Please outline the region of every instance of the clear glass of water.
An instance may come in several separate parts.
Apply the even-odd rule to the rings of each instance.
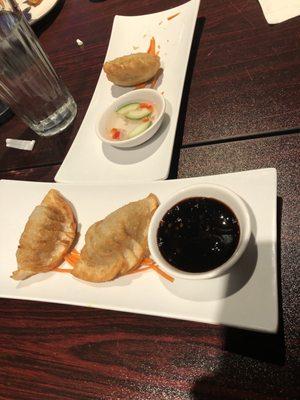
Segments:
[[[77,111],[77,107],[73,98],[63,83],[58,77],[46,55],[39,43],[37,38],[19,9],[14,0],[0,0],[0,100],[4,101],[33,131],[42,136],[52,136],[66,129],[75,118]]]

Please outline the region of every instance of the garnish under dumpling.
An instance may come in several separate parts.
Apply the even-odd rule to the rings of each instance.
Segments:
[[[120,57],[115,59],[104,64],[103,68],[107,76],[108,80],[119,86],[135,86],[148,81],[154,77],[157,73],[160,68],[160,59],[158,55],[154,55],[147,53],[137,53],[133,54]]]
[[[19,241],[19,246],[16,254],[18,266],[18,270],[12,273],[12,278],[16,280],[23,280],[38,273],[50,271],[59,266],[70,249],[76,236],[77,224],[74,214],[70,205],[57,190],[51,189],[45,197],[40,205],[35,208],[31,214]]]
[[[149,253],[147,241],[147,237],[150,220],[159,203],[157,198],[154,194],[150,194],[149,196],[141,200],[129,203],[108,215],[104,220],[94,223],[88,230],[85,237],[85,244],[81,252],[80,259],[75,265],[72,271],[73,275],[81,279],[94,282],[99,282],[108,281],[134,270],[139,267],[142,261]]]

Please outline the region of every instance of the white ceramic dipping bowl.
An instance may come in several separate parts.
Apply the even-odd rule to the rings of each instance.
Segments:
[[[96,131],[97,135],[103,142],[119,148],[127,148],[137,146],[149,140],[157,131],[162,123],[165,110],[165,99],[160,93],[153,89],[137,89],[123,95],[116,100],[102,113],[96,124]],[[105,134],[109,120],[114,112],[124,105],[137,102],[150,102],[155,105],[157,112],[156,118],[151,126],[143,132],[135,137],[125,140],[111,140],[107,138]]]
[[[247,246],[250,238],[251,230],[250,216],[247,208],[243,200],[235,193],[227,188],[220,185],[208,184],[197,184],[183,189],[175,194],[170,198],[162,203],[155,212],[151,220],[148,233],[148,243],[150,252],[153,259],[159,266],[164,271],[173,277],[192,280],[208,279],[222,275],[226,272],[236,263],[243,253]],[[159,249],[157,241],[157,233],[160,222],[164,216],[174,205],[183,200],[192,197],[203,197],[212,198],[220,201],[231,209],[237,218],[240,230],[240,238],[236,249],[232,256],[223,264],[209,271],[197,273],[187,272],[180,270],[168,263],[162,255]]]

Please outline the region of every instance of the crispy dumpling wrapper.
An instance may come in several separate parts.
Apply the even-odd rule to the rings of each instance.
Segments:
[[[105,219],[95,223],[88,230],[85,237],[85,244],[81,252],[80,258],[73,268],[72,273],[77,278],[93,282],[99,282],[108,281],[125,274],[139,267],[142,261],[149,253],[147,241],[147,237],[150,220],[159,203],[157,197],[153,194],[150,195],[144,199],[130,203],[109,214]]]
[[[153,78],[157,73],[160,68],[160,60],[159,56],[146,53],[137,53],[133,54],[120,57],[115,59],[104,64],[103,68],[107,76],[108,80],[119,86],[135,86],[142,83],[146,82]]]
[[[35,208],[30,216],[20,239],[18,249],[16,254],[18,266],[18,270],[12,273],[12,278],[16,280],[22,280],[41,272],[47,272],[59,266],[70,249],[76,236],[77,224],[73,211],[67,200],[55,189],[51,189],[45,197],[40,205]]]

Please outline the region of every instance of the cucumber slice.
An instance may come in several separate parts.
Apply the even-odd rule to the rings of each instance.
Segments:
[[[121,115],[124,115],[131,111],[136,110],[138,107],[139,109],[139,103],[129,103],[131,104],[127,104],[118,109],[116,112]]]
[[[125,117],[132,120],[136,120],[144,118],[148,116],[152,113],[152,110],[147,108],[138,108],[138,109],[130,111],[124,115],[126,116]]]
[[[128,138],[132,138],[142,133],[152,125],[152,122],[149,120],[139,125],[134,129],[130,132],[128,134]]]

